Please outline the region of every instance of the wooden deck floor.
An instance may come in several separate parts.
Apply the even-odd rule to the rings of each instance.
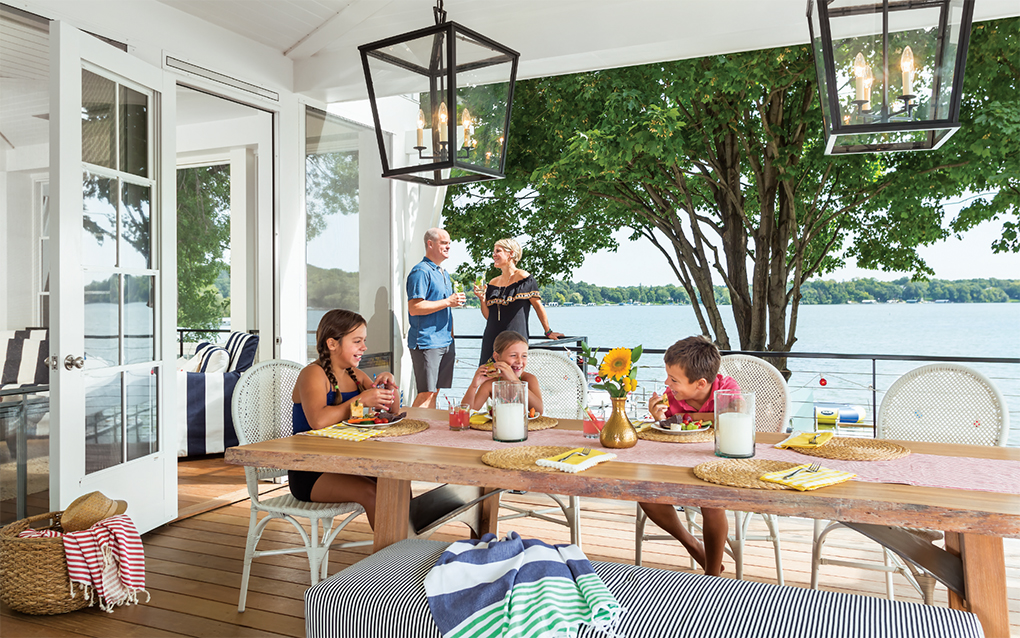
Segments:
[[[300,555],[269,557],[254,562],[246,612],[237,613],[238,591],[249,512],[242,471],[216,458],[180,463],[179,509],[184,514],[195,514],[144,535],[147,589],[151,597],[147,604],[117,608],[111,615],[94,608],[57,616],[39,617],[22,615],[0,605],[0,626],[4,638],[51,636],[55,637],[266,636],[304,636],[303,594],[309,583],[308,562]],[[582,503],[583,548],[591,560],[633,562],[634,505],[629,503],[584,499]],[[785,579],[788,586],[807,587],[810,579],[811,521],[785,518],[781,520]],[[822,580],[824,589],[870,595],[884,595],[884,581],[879,573],[824,565]],[[1012,636],[1020,637],[1020,540],[1006,539],[1006,556]],[[771,543],[749,542],[745,562],[745,579],[775,583],[775,569]],[[690,570],[687,555],[676,542],[646,542],[644,564],[667,569]],[[530,518],[502,524],[501,531],[513,530],[554,543],[569,542],[567,528]],[[881,559],[871,543],[858,542],[851,531],[829,541],[842,557],[860,556]],[[287,524],[276,520],[267,528],[261,548],[300,543],[297,533]],[[369,554],[370,547],[331,552],[330,574]],[[342,532],[340,540],[371,539],[371,532],[363,516]],[[454,524],[440,529],[432,538],[449,541],[467,537],[465,526]],[[902,578],[896,577],[897,599],[919,601],[919,597]],[[528,494],[508,497],[519,502],[552,504],[542,495]],[[946,605],[946,590],[940,586],[936,593],[936,604]],[[757,516],[751,533],[765,531]],[[733,563],[726,559],[727,575],[733,576]]]

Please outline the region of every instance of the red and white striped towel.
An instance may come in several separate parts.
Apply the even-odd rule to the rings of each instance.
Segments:
[[[103,610],[113,612],[113,607],[124,604],[138,604],[137,595],[145,592],[144,563],[144,551],[140,537],[132,521],[127,515],[121,514],[100,521],[87,530],[62,534],[73,596],[77,587],[85,595],[89,597],[90,607],[96,599]],[[60,534],[50,530],[25,530],[18,537],[60,536]]]

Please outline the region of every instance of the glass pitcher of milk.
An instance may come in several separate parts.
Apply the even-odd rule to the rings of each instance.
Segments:
[[[715,456],[730,458],[749,458],[755,455],[755,393],[736,390],[719,390],[714,393],[715,421]]]
[[[527,382],[495,381],[492,386],[493,418],[492,435],[494,441],[503,442],[518,442],[527,440],[528,433],[527,424],[528,402],[528,391]]]

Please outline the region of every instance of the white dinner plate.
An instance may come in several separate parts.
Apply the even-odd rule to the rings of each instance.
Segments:
[[[664,427],[657,423],[652,423],[651,427],[659,431],[671,434],[679,435],[690,434],[707,430],[713,426],[705,426],[699,429],[681,430],[673,430],[669,429],[668,425]]]

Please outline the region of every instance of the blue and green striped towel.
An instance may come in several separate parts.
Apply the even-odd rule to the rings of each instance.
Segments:
[[[444,638],[549,638],[575,635],[583,622],[609,636],[614,636],[623,610],[601,580],[582,551],[577,546],[568,544],[551,546],[538,540],[521,538],[515,531],[498,541],[493,533],[479,539],[456,541],[444,552],[427,576],[424,583],[432,615]]]

